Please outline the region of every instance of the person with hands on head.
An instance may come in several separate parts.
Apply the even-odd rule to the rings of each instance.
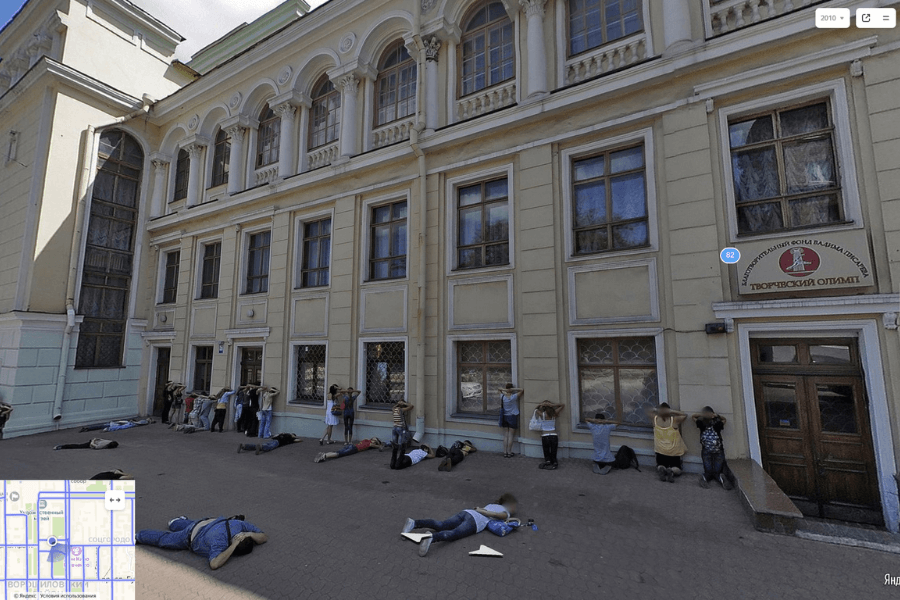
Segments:
[[[586,418],[584,419],[590,429],[593,441],[594,451],[593,459],[594,463],[592,469],[594,473],[604,475],[610,472],[614,465],[615,458],[610,449],[610,443],[609,438],[612,431],[617,427],[618,423],[615,421],[607,419],[605,413],[597,413],[594,418]]]
[[[651,418],[654,429],[654,448],[656,455],[657,470],[661,481],[667,481],[673,484],[676,477],[681,475],[683,467],[683,456],[687,450],[680,432],[680,427],[687,417],[686,413],[671,409],[669,405],[665,402],[647,412]]]
[[[409,430],[406,421],[406,414],[414,408],[414,405],[408,403],[403,400],[398,400],[392,408],[392,421],[393,423],[391,445],[392,449],[392,455],[390,465],[391,469],[395,469],[398,461],[400,457],[406,454],[406,449],[409,442]]]
[[[505,388],[498,390],[501,396],[501,400],[499,426],[504,429],[504,458],[510,458],[516,455],[511,451],[515,437],[515,433],[519,426],[519,402],[525,393],[524,389],[514,387],[512,383],[507,383]]]
[[[209,518],[194,520],[181,516],[169,521],[168,531],[144,530],[138,531],[134,539],[137,544],[151,545],[166,549],[179,550],[187,549],[207,559],[211,569],[215,570],[221,567],[232,555],[237,556],[251,553],[255,545],[265,543],[268,538],[260,529],[245,520],[243,514],[228,518]]]
[[[344,428],[344,437],[345,444],[352,444],[353,427],[355,416],[355,408],[356,400],[362,392],[351,387],[337,391],[342,399],[340,406],[342,413]]]
[[[539,469],[554,470],[558,468],[557,452],[558,450],[558,435],[556,429],[556,419],[566,405],[545,400],[536,407],[535,412],[539,413],[542,419],[542,423],[541,438],[544,457],[544,462],[539,464]]]

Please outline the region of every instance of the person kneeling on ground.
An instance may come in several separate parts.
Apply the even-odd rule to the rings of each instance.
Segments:
[[[419,556],[425,557],[433,541],[453,541],[476,534],[484,530],[491,519],[507,520],[513,516],[517,509],[517,499],[511,494],[505,492],[495,504],[489,504],[483,508],[467,509],[444,521],[407,519],[401,533],[408,533],[415,529],[429,529],[433,531],[433,535],[422,539],[419,546]]]
[[[299,442],[302,442],[302,438],[296,434],[290,433],[283,433],[272,437],[269,441],[264,444],[248,444],[240,443],[237,450],[238,454],[244,451],[255,451],[256,456],[257,454],[269,452],[279,447]]]
[[[166,549],[181,550],[188,549],[195,553],[208,559],[210,568],[214,570],[219,568],[233,555],[238,556],[250,553],[255,545],[266,543],[267,537],[259,528],[244,520],[243,514],[228,518],[209,518],[198,520],[191,520],[184,516],[177,517],[168,523],[169,531],[147,530],[138,531],[135,543],[155,546]]]
[[[430,459],[435,457],[435,451],[423,443],[420,447],[398,457],[395,463],[392,463],[391,468],[395,470],[401,470],[413,466],[426,459]]]
[[[314,459],[314,463],[320,463],[326,460],[344,457],[352,455],[371,449],[377,449],[380,451],[385,445],[376,437],[362,440],[356,444],[347,444],[340,450],[336,452],[330,452],[326,453],[322,452],[318,453]]]
[[[700,477],[699,484],[704,488],[709,488],[709,481],[719,480],[724,489],[731,490],[733,486],[731,480],[732,476],[726,461],[721,433],[727,421],[725,417],[718,415],[711,407],[705,406],[700,413],[693,414],[692,418],[701,432],[701,455],[704,472]]]
[[[116,441],[99,438],[94,438],[87,442],[76,444],[66,444],[58,445],[53,448],[54,450],[73,449],[110,449],[118,447],[118,442]]]
[[[594,463],[592,469],[594,473],[601,474],[607,474],[615,465],[615,459],[610,450],[610,443],[609,438],[612,431],[617,428],[617,423],[608,419],[604,413],[597,413],[594,418],[586,418],[585,421],[588,425],[593,439],[594,453],[593,459]]]
[[[440,471],[450,472],[452,468],[464,460],[468,454],[476,452],[477,450],[472,442],[468,440],[462,441],[456,440],[449,450],[441,446],[436,453],[436,456],[443,459],[437,468]]]
[[[682,458],[686,451],[686,447],[680,432],[680,425],[687,417],[686,413],[671,409],[667,403],[661,403],[658,408],[650,410],[648,414],[652,417],[654,429],[654,447],[656,455],[657,470],[661,481],[667,481],[674,484],[675,477],[682,473],[683,463]]]

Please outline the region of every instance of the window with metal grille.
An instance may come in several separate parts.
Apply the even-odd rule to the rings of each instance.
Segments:
[[[417,67],[415,60],[410,56],[402,40],[396,42],[384,52],[379,65],[379,71],[375,86],[377,92],[376,127],[407,117],[415,113],[416,107]]]
[[[822,226],[843,222],[843,209],[837,160],[835,155],[834,128],[828,100],[800,106],[778,109],[750,117],[743,117],[729,122],[729,136],[738,230],[739,234],[761,234],[775,231]]]
[[[493,341],[460,341],[456,345],[458,395],[457,399],[456,412],[468,415],[498,415],[502,399],[498,390],[512,381],[512,363],[511,342],[507,340],[495,340]]]
[[[201,271],[201,280],[200,299],[218,298],[218,291],[220,270],[221,250],[221,242],[214,242],[212,243],[204,244]]]
[[[474,10],[466,21],[460,47],[460,67],[459,95],[462,97],[515,78],[515,62],[514,27],[501,1],[483,4]]]
[[[329,285],[329,270],[331,250],[331,217],[303,224],[302,257],[299,282],[299,287],[304,288],[325,286]]]
[[[245,294],[264,293],[268,291],[269,261],[270,253],[270,240],[271,232],[266,231],[249,235],[248,240],[248,261],[246,273],[246,283]]]
[[[190,157],[186,150],[181,149],[178,153],[176,164],[174,191],[173,201],[181,200],[186,198],[188,189],[189,181]]]
[[[164,276],[163,289],[161,304],[175,303],[176,302],[180,259],[180,251],[176,250],[165,254]]]
[[[277,163],[279,159],[281,120],[267,103],[261,113],[258,131],[256,168],[258,168]]]
[[[406,370],[405,349],[405,343],[401,341],[391,342],[369,342],[364,344],[365,352],[365,374],[366,378],[365,399],[366,405],[379,405],[388,406],[392,403],[405,399]]]
[[[327,76],[323,75],[314,89],[310,114],[310,122],[308,138],[308,146],[310,150],[323,146],[337,140],[340,132],[341,95]]]
[[[655,338],[649,337],[628,337],[621,338],[578,339],[577,343],[578,383],[580,410],[580,420],[594,417],[596,413],[602,413],[624,425],[647,426],[652,425],[646,411],[659,405],[659,387]]]
[[[194,381],[193,390],[209,394],[211,387],[211,378],[214,350],[213,346],[196,346],[194,360]]]
[[[304,344],[296,347],[296,384],[293,402],[306,404],[323,405],[325,399],[326,351],[326,344]]]
[[[572,206],[573,222],[574,254],[589,254],[649,246],[649,234],[644,147],[640,145],[629,148],[618,149],[574,161],[572,166],[573,182]]]
[[[569,56],[573,56],[643,30],[640,0],[567,0],[568,16]]]
[[[228,183],[230,154],[231,150],[231,139],[224,129],[220,129],[216,136],[214,144],[212,175],[211,187],[216,187]]]
[[[93,186],[90,213],[85,239],[85,255],[83,264],[81,293],[78,310],[84,317],[79,332],[75,367],[81,368],[121,367],[127,316],[128,297],[133,268],[134,243],[139,193],[144,153],[135,139],[119,130],[106,131],[100,136],[98,168]]]
[[[509,213],[508,180],[503,178],[458,188],[457,193],[458,246],[457,269],[466,269],[509,264]]]
[[[369,280],[377,280],[406,277],[407,260],[407,204],[406,200],[390,204],[374,207],[371,212],[371,236]]]

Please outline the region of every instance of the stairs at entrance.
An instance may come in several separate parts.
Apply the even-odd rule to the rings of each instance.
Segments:
[[[803,515],[776,483],[757,462],[751,459],[728,460],[729,466],[734,474],[743,505],[748,512],[755,528],[760,531],[789,535],[794,535],[803,519]]]

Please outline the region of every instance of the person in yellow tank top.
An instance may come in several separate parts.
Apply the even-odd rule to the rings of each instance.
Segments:
[[[666,481],[673,483],[676,476],[680,476],[683,466],[682,457],[686,452],[686,447],[680,432],[680,425],[687,418],[687,414],[670,408],[667,403],[663,403],[648,412],[654,427],[654,448],[656,455],[657,470],[661,481]]]

